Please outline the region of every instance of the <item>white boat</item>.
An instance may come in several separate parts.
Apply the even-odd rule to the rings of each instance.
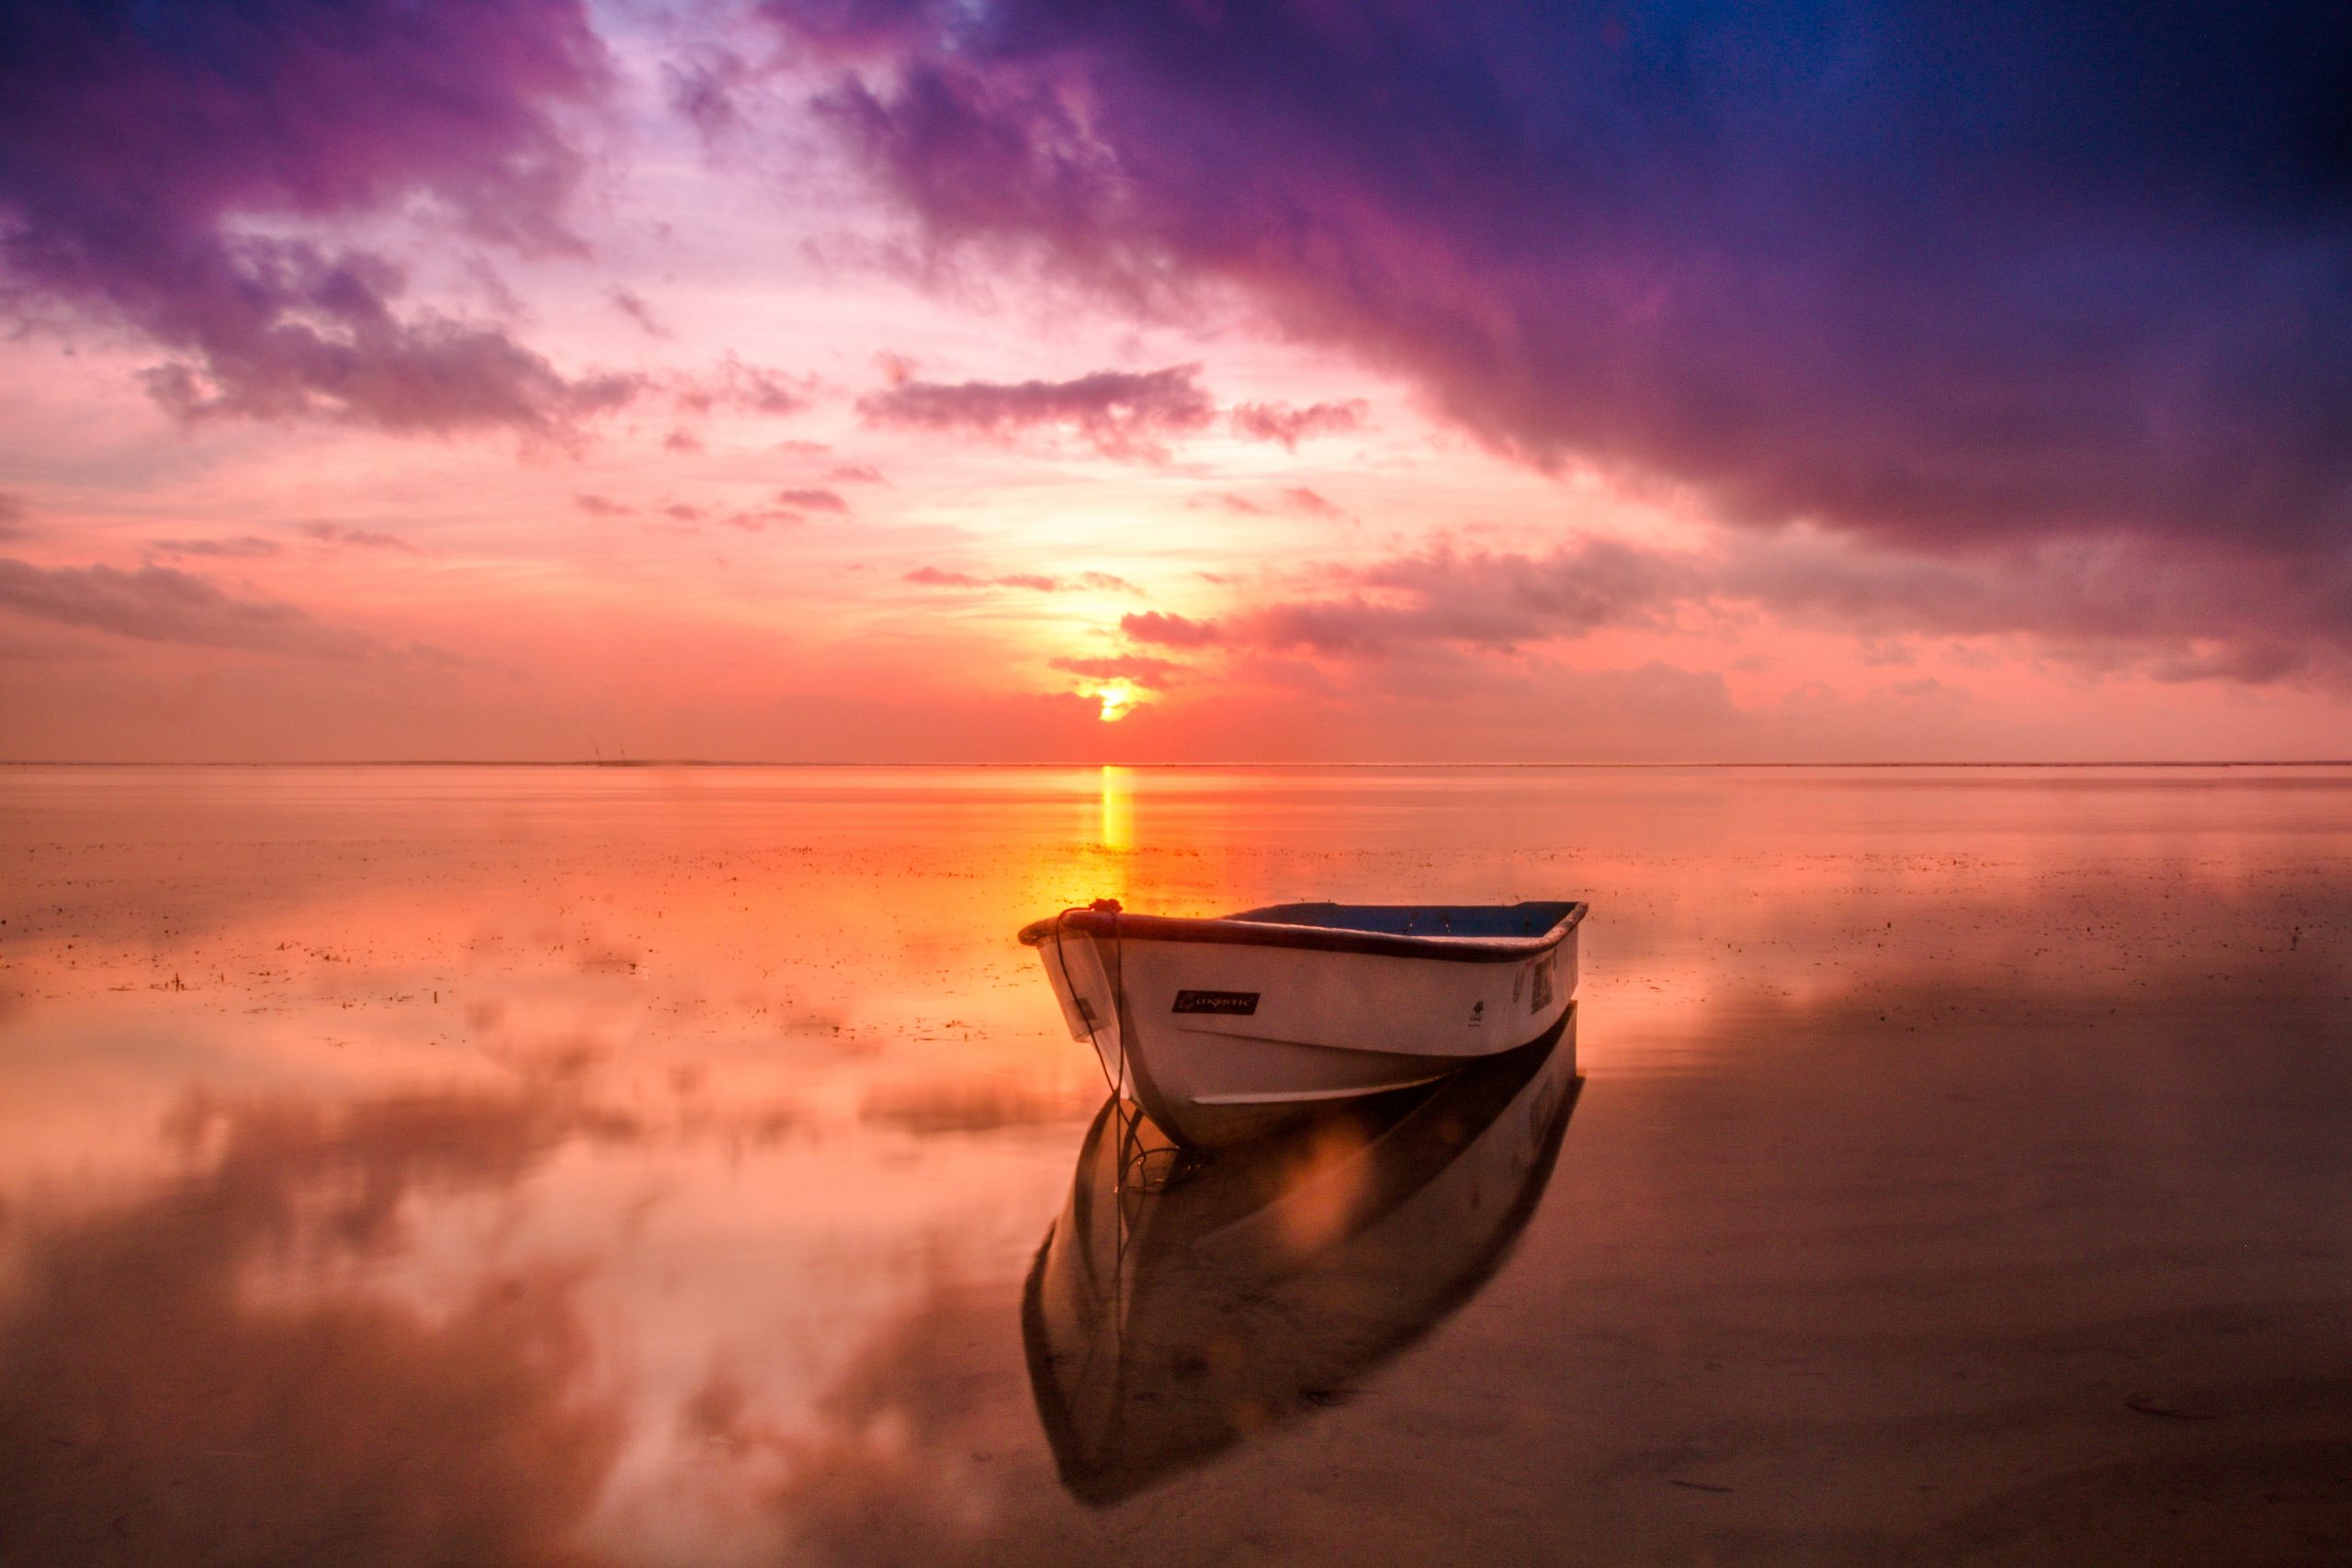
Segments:
[[[1553,1036],[1415,1090],[1351,1103],[1317,1123],[1234,1149],[1204,1165],[1182,1166],[1150,1126],[1108,1100],[1083,1143],[1065,1209],[1041,1246],[1023,1291],[1022,1322],[1033,1393],[1065,1486],[1088,1504],[1114,1504],[1272,1427],[1350,1398],[1385,1365],[1472,1298],[1506,1258],[1545,1190],[1577,1094],[1572,1008]]]
[[[1531,902],[1489,906],[1279,905],[1212,919],[1133,914],[1103,900],[1024,927],[1019,938],[1038,950],[1073,1038],[1091,1042],[1117,1096],[1136,1105],[1176,1142],[1212,1148],[1262,1134],[1319,1104],[1418,1085],[1544,1037],[1565,1017],[1577,984],[1577,930],[1588,908],[1583,902]]]

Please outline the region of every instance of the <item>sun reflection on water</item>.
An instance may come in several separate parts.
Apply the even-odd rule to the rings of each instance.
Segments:
[[[1100,845],[1106,850],[1130,852],[1135,848],[1133,785],[1132,770],[1115,765],[1104,765],[1100,772]]]

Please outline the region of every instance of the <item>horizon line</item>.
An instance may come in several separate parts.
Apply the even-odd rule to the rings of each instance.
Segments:
[[[1399,771],[1411,769],[1632,771],[1678,769],[2033,769],[2352,768],[2352,758],[2213,758],[2149,759],[1773,761],[1713,760],[1645,761],[1025,761],[734,760],[693,758],[544,760],[427,758],[424,759],[185,760],[0,759],[0,768],[209,768],[212,769],[441,768],[508,768],[620,770],[678,769],[933,769],[1053,770],[1113,767],[1163,770],[1340,769]]]

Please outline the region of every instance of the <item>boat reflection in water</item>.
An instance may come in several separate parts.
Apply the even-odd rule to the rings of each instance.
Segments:
[[[1114,1503],[1308,1407],[1340,1402],[1355,1382],[1400,1352],[1475,1294],[1503,1260],[1546,1187],[1577,1093],[1574,1006],[1548,1036],[1430,1085],[1365,1100],[1306,1127],[1223,1151],[1196,1168],[1148,1122],[1108,1100],[1086,1134],[1067,1205],[1041,1247],[1025,1285],[1022,1317],[1033,1390],[1066,1487],[1087,1503]]]

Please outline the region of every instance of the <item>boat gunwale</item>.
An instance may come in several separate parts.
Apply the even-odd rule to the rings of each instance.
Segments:
[[[1562,917],[1544,931],[1533,936],[1464,936],[1392,933],[1226,917],[1179,917],[1078,909],[1029,923],[1018,932],[1022,944],[1035,947],[1059,932],[1116,937],[1125,941],[1154,941],[1289,949],[1464,963],[1508,963],[1533,957],[1559,945],[1578,925],[1589,908],[1584,901],[1569,901]]]

